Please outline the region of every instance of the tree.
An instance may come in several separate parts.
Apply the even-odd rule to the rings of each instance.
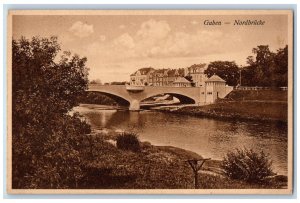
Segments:
[[[254,67],[250,65],[251,66],[246,66],[241,69],[241,80],[242,86],[257,86],[258,83],[256,81],[256,71],[255,67]]]
[[[97,84],[102,85],[102,83],[100,79],[98,79],[90,81],[90,84]]]
[[[194,87],[195,87],[195,81],[194,83],[191,75],[186,75],[184,78],[187,80],[191,82],[191,86]]]
[[[255,60],[253,66],[256,67],[256,78],[255,78],[257,82],[260,86],[270,86],[271,82],[270,78],[271,74],[271,67],[273,67],[273,60],[274,54],[269,50],[269,46],[267,45],[261,45],[256,48],[253,48],[252,52],[255,54],[256,54]]]
[[[13,188],[76,188],[78,181],[83,173],[80,166],[81,161],[80,152],[80,144],[85,134],[90,133],[90,127],[80,119],[78,114],[69,115],[69,111],[78,104],[78,97],[83,94],[87,87],[88,80],[87,78],[88,70],[85,65],[87,58],[81,58],[77,55],[73,55],[69,52],[64,52],[59,61],[55,62],[60,49],[58,42],[56,37],[46,38],[33,37],[31,41],[23,37],[18,40],[12,40],[12,179]]]
[[[247,57],[247,62],[248,66],[243,69],[243,74],[246,78],[243,77],[245,83],[250,86],[273,86],[271,87],[287,86],[288,52],[288,47],[286,46],[285,48],[277,50],[277,53],[271,52],[268,45],[260,45],[255,48],[251,51],[256,55]]]
[[[231,86],[235,86],[238,84],[239,78],[239,68],[235,62],[233,61],[214,61],[209,64],[207,69],[205,70],[205,74],[209,77],[213,76],[215,74],[217,75],[226,81],[227,84]]]
[[[192,82],[193,82],[192,77],[191,75],[186,75],[184,78],[189,81]]]
[[[277,67],[274,74],[277,79],[276,82],[276,86],[280,86],[279,87],[288,85],[288,46],[286,45],[285,47],[278,50],[274,58],[274,61]]]
[[[228,152],[221,162],[221,167],[225,175],[232,179],[242,180],[247,182],[254,183],[259,183],[263,182],[265,178],[275,174],[272,170],[272,162],[268,155],[266,155],[263,151],[259,152],[256,152],[251,149],[243,148],[245,149],[237,149],[233,151]]]
[[[128,83],[125,81],[121,82],[113,81],[115,82],[111,82],[110,85],[126,85]]]

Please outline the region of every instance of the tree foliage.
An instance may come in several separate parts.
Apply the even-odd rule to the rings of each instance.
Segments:
[[[248,66],[244,67],[242,71],[242,86],[261,86],[278,87],[287,86],[288,70],[288,46],[283,47],[285,48],[278,49],[276,53],[271,52],[268,45],[260,45],[255,48],[254,47],[252,51],[255,56],[248,56],[247,61]]]
[[[231,86],[235,86],[238,84],[239,78],[239,68],[235,62],[233,61],[214,61],[209,64],[207,69],[205,70],[205,74],[209,77],[213,76],[215,74],[217,75],[226,81],[227,84]]]
[[[268,156],[262,151],[258,153],[250,149],[237,149],[236,151],[228,152],[224,158],[221,165],[224,171],[225,175],[233,179],[241,180],[252,183],[260,183],[265,178],[274,174],[271,167],[272,163]]]
[[[85,94],[78,99],[80,99],[80,103],[89,104],[109,105],[113,106],[117,106],[118,104],[115,100],[104,94],[99,92],[85,92]]]
[[[195,87],[195,82],[193,80],[191,75],[186,75],[184,78],[187,80],[191,82],[191,86],[194,87]]]
[[[78,96],[83,94],[87,87],[87,77],[86,58],[81,58],[77,55],[73,55],[69,52],[65,52],[58,61],[57,58],[60,48],[56,37],[46,38],[33,37],[31,41],[23,37],[18,40],[12,40],[12,155],[12,168],[13,188],[74,188],[82,174],[80,166],[80,145],[84,135],[90,132],[90,127],[84,122],[80,118],[78,114],[71,115],[67,113],[75,106],[78,105]]]
[[[100,79],[96,79],[91,81],[90,80],[90,84],[95,84],[102,85],[102,83]]]
[[[129,83],[125,81],[121,82],[113,81],[115,82],[111,82],[110,85],[125,85]]]
[[[138,134],[125,132],[123,133],[117,137],[117,146],[119,149],[128,150],[135,152],[140,152],[141,150],[140,142],[137,135]]]

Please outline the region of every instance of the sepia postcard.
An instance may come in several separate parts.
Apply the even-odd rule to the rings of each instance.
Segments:
[[[7,193],[13,194],[292,194],[293,186],[293,10],[10,10],[8,15],[7,42],[7,93],[8,134],[7,139]]]

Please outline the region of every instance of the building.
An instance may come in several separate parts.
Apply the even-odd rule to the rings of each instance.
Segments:
[[[205,85],[205,82],[208,78],[206,74],[203,72],[207,69],[207,65],[205,64],[195,64],[189,67],[185,68],[185,76],[191,76],[191,78],[195,84],[196,87],[200,87]]]
[[[173,86],[173,83],[180,77],[182,76],[180,75],[178,69],[170,69],[167,74],[168,74],[167,79],[167,85],[169,86]]]
[[[167,82],[167,73],[168,69],[158,69],[160,70],[156,70],[152,72],[150,78],[151,78],[153,79],[149,81],[149,84],[153,86],[166,86]]]
[[[140,69],[130,76],[130,84],[133,86],[172,86],[180,88],[185,87],[192,87],[192,82],[186,79],[185,76],[191,76],[195,86],[199,88],[200,94],[199,105],[202,104],[213,103],[219,98],[224,98],[227,94],[233,90],[233,87],[226,85],[226,81],[217,75],[213,75],[212,77],[208,78],[204,72],[206,68],[206,64],[198,64],[185,69],[160,69],[156,70],[150,67],[148,68],[142,68]]]
[[[163,86],[186,87],[192,87],[194,82],[195,87],[199,87],[200,95],[200,103],[211,103],[215,102],[219,98],[224,98],[229,92],[233,90],[233,87],[226,85],[226,81],[216,75],[209,78],[207,76],[204,72],[207,68],[206,64],[195,64],[185,69],[155,69],[151,67],[146,68],[142,68],[138,70],[130,76],[130,84],[133,86]],[[185,76],[191,76],[192,82],[186,79]]]
[[[191,82],[186,79],[183,77],[179,77],[173,82],[173,86],[178,87],[192,87],[192,86]]]
[[[156,70],[155,69],[151,67],[147,67],[149,68],[142,68],[138,70],[134,73],[130,75],[130,85],[137,86],[142,86],[149,85],[150,75],[152,73]]]
[[[192,80],[196,87],[198,87],[205,86],[205,82],[208,78],[206,74],[204,72],[207,68],[207,64],[195,64],[191,66],[184,69],[183,68],[175,69],[155,69],[151,67],[146,68],[142,68],[138,70],[134,73],[130,75],[130,85],[137,86],[142,86],[146,85],[153,86],[172,86],[175,81],[180,77],[183,77],[190,76]]]
[[[224,98],[227,94],[233,90],[233,88],[232,86],[228,86],[226,85],[226,81],[216,75],[214,75],[205,81],[205,85],[203,87],[201,86],[200,92],[204,103],[213,103],[219,98]]]
[[[184,76],[184,69],[160,69],[156,70],[150,67],[148,68],[142,68],[130,75],[130,85],[135,86],[143,86],[147,85],[152,86],[173,86],[173,82],[178,78]]]

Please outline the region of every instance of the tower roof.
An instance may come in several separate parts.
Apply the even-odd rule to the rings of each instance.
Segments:
[[[186,79],[184,77],[180,77],[176,79],[173,83],[192,83]]]
[[[212,76],[208,79],[204,82],[227,82],[221,78],[217,75],[214,75]]]

